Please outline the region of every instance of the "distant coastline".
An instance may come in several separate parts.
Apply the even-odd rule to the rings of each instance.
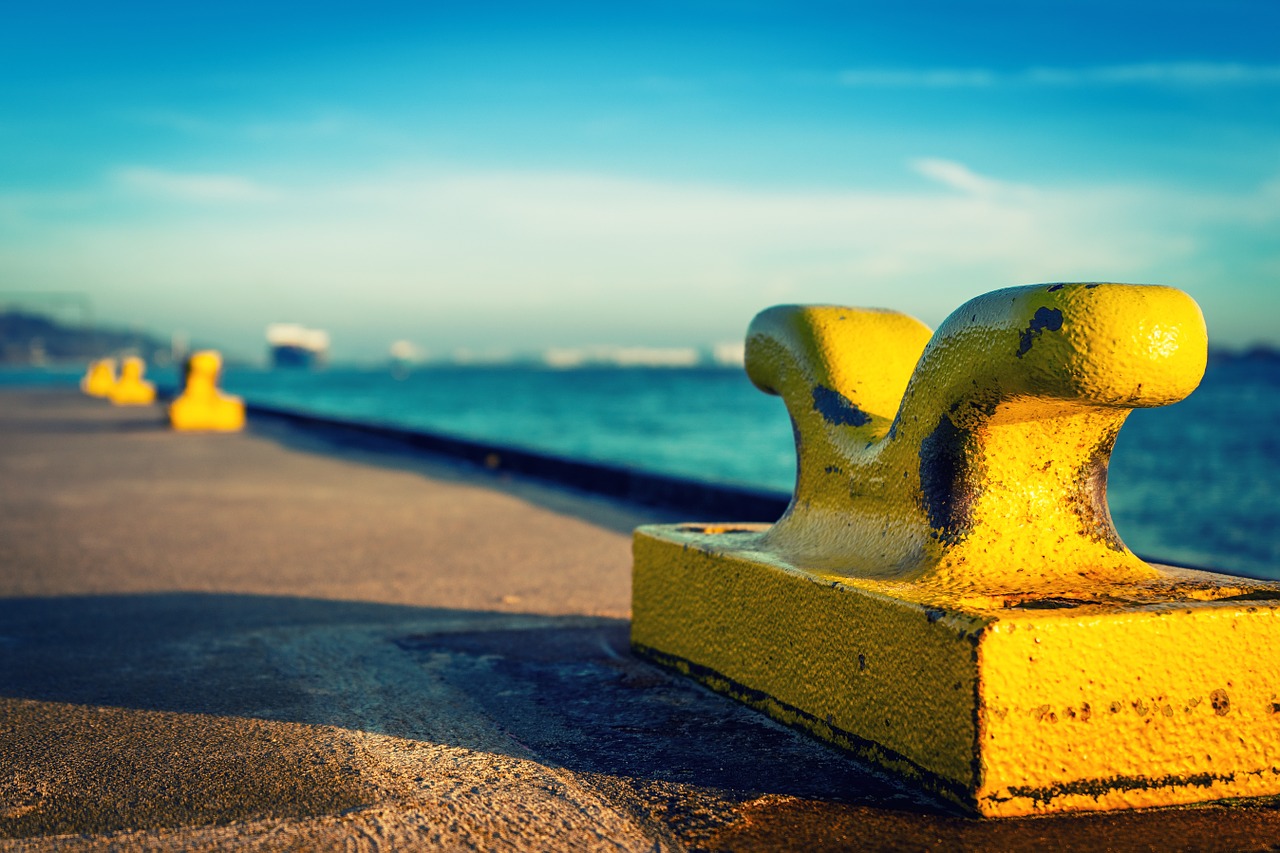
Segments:
[[[0,365],[11,367],[80,364],[96,358],[140,356],[153,366],[165,367],[181,359],[182,353],[176,353],[173,344],[143,331],[83,325],[68,325],[48,316],[29,311],[8,309],[0,312]],[[552,348],[542,357],[510,358],[508,366],[526,362],[556,369],[591,367],[663,366],[674,368],[707,366],[707,359],[661,359],[668,351],[637,348],[600,348],[577,350]],[[1208,358],[1215,363],[1241,361],[1270,363],[1280,361],[1280,347],[1268,344],[1253,344],[1240,349],[1211,347]],[[446,361],[449,366],[496,366],[494,359],[479,359]],[[732,358],[714,352],[710,364],[732,367]]]
[[[9,310],[0,313],[0,364],[7,366],[39,366],[85,362],[97,358],[137,355],[145,359],[151,364],[163,366],[173,362],[172,345],[143,332],[98,327],[65,325],[49,317],[31,312]]]

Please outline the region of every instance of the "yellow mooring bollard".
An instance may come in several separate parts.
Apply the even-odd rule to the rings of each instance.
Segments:
[[[88,366],[85,374],[81,380],[80,387],[85,394],[96,397],[108,397],[116,382],[116,363],[114,359],[105,358],[92,361]]]
[[[747,372],[758,388],[782,396],[795,426],[799,467],[793,501],[776,525],[694,524],[641,526],[634,535],[632,644],[636,652],[889,769],[985,816],[1145,807],[1280,793],[1280,584],[1144,563],[1124,545],[1112,525],[1105,494],[1108,457],[1129,410],[1175,403],[1195,389],[1204,372],[1207,348],[1204,321],[1194,300],[1174,288],[1112,284],[1052,284],[999,290],[963,304],[934,334],[911,317],[892,312],[823,306],[779,306],[760,313],[747,333]]]
[[[112,387],[107,395],[114,405],[126,406],[149,405],[154,403],[156,395],[155,385],[144,379],[145,363],[143,359],[136,357],[128,357],[123,360],[119,378]]]
[[[184,391],[171,404],[169,410],[170,422],[175,430],[186,431],[237,431],[243,428],[245,421],[244,403],[240,398],[224,394],[217,387],[217,380],[221,367],[221,358],[218,352],[210,350],[193,353],[187,361]]]

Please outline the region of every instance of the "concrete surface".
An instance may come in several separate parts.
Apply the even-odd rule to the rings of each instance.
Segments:
[[[987,822],[963,817],[858,763],[719,696],[632,658],[627,648],[631,526],[665,518],[598,498],[490,476],[443,461],[388,453],[370,443],[344,446],[296,428],[261,423],[241,435],[179,435],[164,428],[159,408],[125,410],[66,391],[0,391],[0,850],[158,849],[795,850],[1280,850],[1280,809],[1273,803]]]

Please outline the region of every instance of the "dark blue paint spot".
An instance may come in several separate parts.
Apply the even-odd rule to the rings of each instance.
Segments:
[[[1037,309],[1027,328],[1022,333],[1017,354],[1020,358],[1029,351],[1035,339],[1044,331],[1059,331],[1063,324],[1062,310],[1042,307]]]
[[[1092,283],[1090,284],[1086,284],[1086,289],[1094,289],[1102,285],[1099,283]]]
[[[1066,286],[1062,283],[1057,283],[1059,284],[1054,284],[1048,287],[1047,290],[1049,292],[1054,292],[1062,289]]]
[[[862,411],[841,393],[821,385],[816,385],[812,392],[814,408],[829,424],[859,427],[871,422],[871,417]]]
[[[934,431],[922,441],[919,452],[920,464],[921,500],[934,536],[948,544],[954,544],[964,538],[971,526],[973,495],[965,449],[970,437],[968,432],[957,427],[948,416],[943,415]]]

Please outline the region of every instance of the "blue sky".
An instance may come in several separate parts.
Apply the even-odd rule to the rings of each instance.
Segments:
[[[563,4],[234,3],[44,3],[6,12],[0,51],[0,293],[87,292],[98,319],[167,334],[177,330],[244,355],[259,355],[267,322],[296,321],[329,329],[337,358],[375,358],[395,339],[411,339],[435,353],[591,345],[703,345],[739,339],[753,313],[776,302],[832,302],[900,308],[934,325],[971,295],[1012,284],[1062,280],[1154,281],[1184,288],[1203,305],[1216,344],[1280,343],[1280,21],[1280,6],[1266,2],[709,3]]]

